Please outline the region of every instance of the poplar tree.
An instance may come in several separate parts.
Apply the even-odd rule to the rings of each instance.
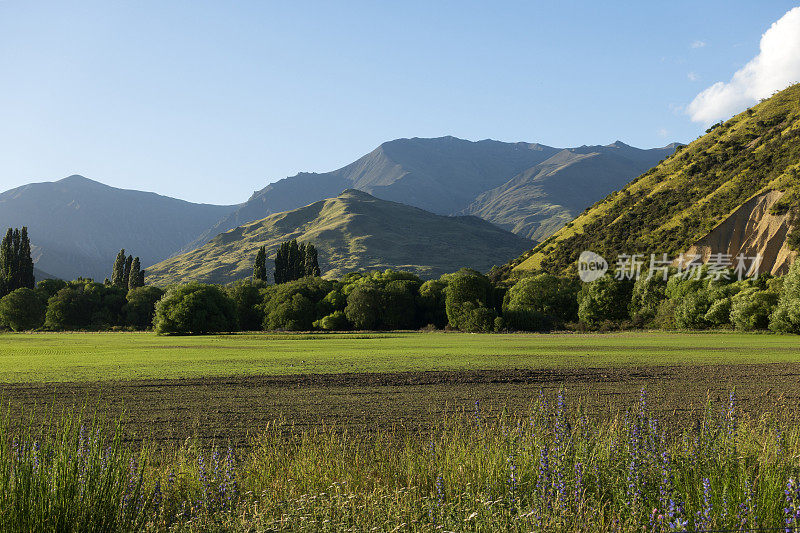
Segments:
[[[132,290],[136,288],[144,286],[143,279],[143,272],[141,269],[141,265],[139,257],[135,257],[132,262],[129,274],[128,290]]]
[[[123,277],[121,287],[127,289],[129,285],[133,258],[130,254],[125,262],[123,273]]]
[[[20,288],[34,289],[35,283],[33,261],[31,257],[31,247],[26,226],[22,230],[9,228],[0,245],[0,297]]]
[[[119,287],[123,287],[123,283],[125,266],[126,260],[125,249],[121,249],[117,255],[113,267],[111,281],[113,285]]]
[[[266,260],[266,251],[265,246],[261,246],[258,251],[256,257],[253,273],[253,281],[267,281]]]

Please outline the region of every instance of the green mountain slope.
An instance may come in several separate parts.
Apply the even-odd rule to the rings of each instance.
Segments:
[[[637,179],[620,191],[597,203],[557,233],[507,266],[507,271],[542,270],[561,273],[573,268],[581,250],[592,250],[613,262],[620,253],[665,253],[674,256],[690,248],[752,198],[770,191],[785,191],[781,201],[784,209],[796,210],[800,181],[797,176],[800,165],[800,84],[790,87],[713,129]]]
[[[545,161],[524,171],[501,186],[481,194],[462,214],[471,214],[487,220],[516,234],[541,242],[566,224],[595,201],[623,187],[634,178],[673,153],[677,145],[673,144],[665,147],[646,150],[635,148],[618,141],[608,146],[588,146],[562,150]]]
[[[317,202],[295,210],[275,214],[219,235],[201,248],[164,261],[147,269],[149,283],[162,285],[191,280],[210,282],[229,282],[250,276],[257,248],[266,245],[268,256],[272,260],[280,242],[289,239],[313,243],[318,249],[321,269],[326,277],[337,277],[351,271],[389,268],[409,270],[429,279],[467,266],[484,272],[496,264],[502,264],[531,246],[531,241],[512,234],[476,217],[467,216],[453,217],[439,215],[398,203],[378,199],[364,192],[349,189],[334,198]]]
[[[147,192],[119,189],[76,175],[55,182],[33,183],[0,193],[0,228],[28,226],[33,255],[37,268],[61,278],[72,279],[79,276],[92,277],[101,281],[110,274],[116,253],[123,247],[141,258],[143,264],[152,264],[176,253],[222,216],[234,210],[237,206],[222,206],[192,203]]]

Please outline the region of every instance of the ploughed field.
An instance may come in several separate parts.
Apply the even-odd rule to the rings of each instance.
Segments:
[[[590,415],[606,418],[628,408],[645,386],[652,411],[663,420],[701,418],[706,401],[723,402],[735,386],[740,409],[753,415],[775,411],[777,407],[797,407],[800,400],[800,343],[796,337],[763,334],[632,332],[608,334],[528,334],[486,335],[416,332],[375,334],[268,334],[186,337],[162,337],[144,333],[0,334],[0,396],[11,407],[12,418],[40,417],[54,407],[59,411],[76,405],[114,417],[124,412],[126,439],[154,439],[164,442],[181,442],[188,437],[245,445],[271,421],[282,418],[286,432],[300,431],[325,423],[357,432],[371,432],[377,428],[396,431],[433,427],[446,413],[473,412],[478,401],[482,415],[497,414],[504,408],[523,414],[540,395],[553,396],[561,387],[583,404]]]

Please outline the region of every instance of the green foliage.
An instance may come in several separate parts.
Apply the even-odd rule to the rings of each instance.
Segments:
[[[141,330],[152,328],[155,311],[155,306],[164,294],[163,290],[157,287],[149,286],[144,286],[132,289],[128,292],[126,297],[127,303],[123,309],[126,325]]]
[[[381,321],[384,328],[393,330],[402,329],[411,329],[419,326],[416,300],[421,283],[418,279],[406,280],[392,280],[383,288]]]
[[[358,330],[373,330],[378,328],[381,324],[382,319],[381,314],[383,303],[383,294],[379,287],[373,283],[360,283],[347,295],[347,305],[344,311],[347,320]]]
[[[49,299],[45,319],[45,328],[56,330],[68,330],[101,329],[122,325],[123,321],[122,309],[126,302],[127,291],[114,286],[108,286],[88,280],[76,280],[61,289]]]
[[[201,334],[230,331],[235,331],[237,327],[236,316],[236,308],[232,299],[219,286],[191,283],[170,289],[156,304],[154,320],[155,331],[160,334]]]
[[[7,232],[0,245],[0,297],[20,288],[26,288],[33,289],[35,285],[33,261],[31,257],[31,248],[26,226],[21,229],[8,228]]]
[[[706,315],[709,311],[713,301],[709,293],[705,288],[701,290],[682,295],[677,301],[674,312],[675,323],[676,327],[683,329],[704,329],[710,325],[706,319]]]
[[[45,279],[38,283],[35,290],[37,294],[45,303],[60,290],[67,287],[67,282],[59,279]]]
[[[254,281],[260,281],[267,282],[266,256],[266,250],[265,246],[261,246],[258,250],[254,264],[252,277]]]
[[[32,289],[26,288],[20,288],[13,291],[0,299],[0,325],[8,327],[15,331],[19,331],[36,329],[42,326],[44,319],[45,307],[42,301]]]
[[[800,261],[795,261],[784,278],[778,304],[770,318],[769,328],[774,331],[790,333],[800,333]]]
[[[631,298],[633,283],[628,280],[619,280],[607,274],[597,280],[583,285],[578,295],[578,317],[581,322],[590,327],[597,327],[602,323],[608,321],[623,320],[628,318],[628,306]]]
[[[141,265],[139,257],[135,257],[132,261],[130,270],[128,274],[128,290],[136,289],[144,286],[144,282],[145,272],[141,269]]]
[[[326,331],[345,331],[350,329],[350,324],[343,310],[337,310],[314,323],[314,327]]]
[[[509,290],[505,298],[503,313],[507,327],[518,330],[539,331],[553,328],[577,319],[577,295],[580,289],[578,281],[571,278],[563,278],[544,273],[533,276],[523,277]]]
[[[266,330],[279,330],[300,331],[311,330],[315,321],[321,318],[318,308],[319,302],[336,287],[336,283],[317,277],[304,277],[299,279],[267,287],[264,291],[263,312],[264,316],[263,325]]]
[[[275,256],[275,264],[274,277],[276,285],[300,279],[304,277],[314,277],[320,275],[320,269],[318,263],[318,254],[313,244],[309,243],[303,243],[298,245],[297,240],[282,242]]]
[[[704,316],[704,320],[711,326],[723,326],[731,323],[731,315],[732,299],[728,297],[715,299]]]
[[[449,325],[453,328],[471,332],[481,332],[492,331],[497,314],[494,309],[495,303],[494,287],[487,277],[473,270],[463,269],[456,273],[449,275],[444,278],[447,282],[445,304]]]
[[[241,331],[256,331],[262,329],[264,319],[263,298],[262,292],[265,286],[264,282],[253,282],[248,280],[236,283],[227,287],[227,292],[235,304],[237,315],[237,322]]]
[[[778,299],[778,295],[773,292],[765,290],[760,290],[754,287],[740,291],[731,298],[730,320],[734,325],[737,330],[749,331],[760,329],[766,329],[769,325],[770,317],[777,305]]]
[[[119,287],[124,287],[124,278],[126,259],[125,250],[121,249],[118,253],[115,260],[112,271],[112,275],[111,282],[114,286]]]
[[[427,280],[419,287],[418,305],[420,316],[420,322],[424,325],[432,325],[440,329],[444,328],[447,324],[446,304],[445,303],[447,282],[440,280]]]
[[[656,275],[650,276],[642,275],[635,282],[632,289],[631,301],[629,305],[629,313],[635,324],[642,325],[652,323],[658,313],[659,307],[666,298],[667,281],[662,276]]]

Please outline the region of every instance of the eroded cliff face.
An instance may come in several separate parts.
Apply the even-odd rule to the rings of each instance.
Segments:
[[[769,191],[750,199],[704,237],[698,241],[688,250],[688,254],[700,254],[705,263],[713,253],[731,254],[734,261],[737,255],[742,254],[747,257],[753,257],[760,253],[762,259],[759,271],[776,275],[785,274],[798,253],[790,250],[787,245],[787,236],[790,230],[789,214],[781,215],[771,215],[769,209],[784,193],[780,191]]]

